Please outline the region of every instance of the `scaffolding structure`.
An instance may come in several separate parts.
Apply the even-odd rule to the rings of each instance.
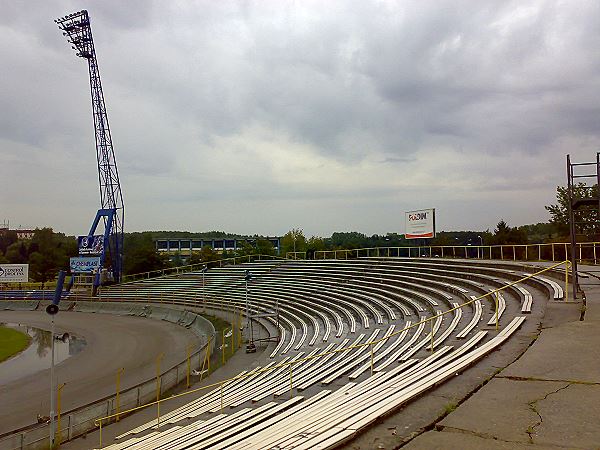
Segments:
[[[593,162],[573,163],[567,154],[567,181],[568,217],[570,237],[570,260],[572,265],[573,289],[573,299],[575,299],[579,289],[578,270],[578,262],[577,246],[579,242],[592,240],[596,240],[600,235],[600,197],[598,189],[600,185],[600,153],[596,153],[596,160]]]

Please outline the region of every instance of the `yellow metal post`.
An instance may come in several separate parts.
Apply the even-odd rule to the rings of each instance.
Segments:
[[[291,364],[289,365],[290,371],[289,369],[290,377],[290,398],[294,397],[293,396],[293,375],[292,368],[293,364]]]
[[[207,360],[206,355],[207,357],[206,352],[203,360],[201,365],[199,361],[200,371],[200,380],[204,379],[203,378],[203,375],[205,368]],[[200,355],[200,352],[199,353]]]
[[[221,383],[220,386],[220,399],[221,415],[223,412],[223,407],[224,409],[223,400],[223,383]]]
[[[241,348],[242,346],[242,312],[240,309],[238,320],[239,320],[238,325],[238,348]]]
[[[499,293],[500,292],[496,291],[495,300],[496,313],[495,314],[496,331],[498,331],[499,325],[498,308],[499,310]]]
[[[190,386],[190,382],[191,362],[191,349],[193,345],[194,344],[189,344],[187,347],[187,369],[186,380],[187,388],[191,387]]]
[[[210,361],[211,345],[213,336],[210,336],[208,341],[207,350],[207,354],[206,352],[207,358],[207,374],[210,374]]]
[[[57,387],[57,433],[58,437],[57,438],[57,442],[59,446],[62,440],[61,423],[61,392],[66,383],[63,383]]]
[[[101,448],[102,444],[102,419],[100,419],[99,424],[99,445]]]
[[[162,353],[157,356],[156,363],[156,390],[157,412],[157,428],[159,431],[160,427],[160,362],[164,355],[164,353]]]
[[[232,357],[233,356],[235,349],[235,344],[237,341],[236,337],[237,317],[235,306],[232,311],[231,325],[232,329],[231,344]]]
[[[433,354],[434,348],[434,337],[433,320],[433,315],[431,319],[430,318],[431,330],[431,351]]]
[[[117,370],[116,377],[116,419],[117,423],[120,419],[119,420],[120,402],[120,377],[122,373],[124,370],[124,368],[120,368]]]
[[[226,346],[225,335],[225,329],[223,329],[222,332],[222,348],[221,346],[222,352],[222,363],[224,366],[225,362],[225,350]]]
[[[565,263],[565,292],[564,296],[565,298],[565,302],[568,302],[569,300],[568,289],[569,289],[568,276],[568,271],[570,263],[568,260]]]

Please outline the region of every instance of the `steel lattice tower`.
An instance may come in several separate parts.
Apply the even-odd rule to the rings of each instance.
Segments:
[[[124,205],[105,103],[97,60],[92,35],[89,16],[86,10],[81,11],[55,20],[61,30],[76,51],[76,55],[87,60],[88,64],[95,137],[101,206],[103,210],[114,210],[114,216],[110,233],[109,246],[113,272],[116,281],[120,281],[122,269],[123,249]],[[103,216],[105,227],[107,226],[107,217]]]

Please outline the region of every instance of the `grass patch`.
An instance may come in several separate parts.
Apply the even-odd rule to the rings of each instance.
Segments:
[[[223,358],[223,349],[219,348],[223,345],[223,331],[229,331],[232,327],[231,323],[218,317],[210,315],[204,314],[202,315],[212,323],[216,331],[215,342],[215,348],[211,354],[210,373],[211,373],[223,365],[223,359],[226,361],[233,356],[233,354],[238,348],[238,329],[235,330],[233,338],[233,353],[232,350],[231,341],[232,341],[231,337],[225,339],[226,344],[225,349],[225,358]]]
[[[29,345],[31,338],[25,333],[6,327],[0,326],[0,362],[1,362],[22,351]]]
[[[454,411],[458,406],[458,404],[456,401],[452,401],[445,405],[444,409],[444,413],[447,415]]]

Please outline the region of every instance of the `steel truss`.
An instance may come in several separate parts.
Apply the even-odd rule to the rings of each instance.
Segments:
[[[114,216],[112,226],[103,217],[104,225],[110,227],[109,248],[112,270],[115,281],[120,281],[122,272],[123,251],[124,205],[105,103],[97,60],[92,35],[89,16],[86,10],[82,11],[60,18],[55,21],[78,56],[87,60],[88,64],[92,107],[94,123],[101,210],[114,210]]]

